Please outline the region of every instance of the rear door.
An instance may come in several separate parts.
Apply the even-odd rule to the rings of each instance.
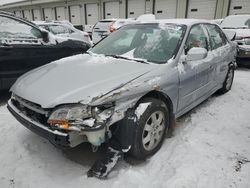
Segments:
[[[212,91],[212,89],[218,87],[218,84],[222,83],[224,81],[226,73],[227,73],[228,64],[230,63],[231,59],[232,56],[230,54],[232,49],[231,46],[227,40],[224,33],[222,31],[217,25],[209,24],[205,24],[206,29],[207,28],[210,38],[210,45],[212,50],[213,60],[211,63],[212,68],[210,69],[209,74],[209,87]]]

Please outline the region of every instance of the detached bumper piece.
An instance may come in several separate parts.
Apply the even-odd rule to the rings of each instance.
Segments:
[[[118,162],[119,160],[123,158],[123,152],[112,148],[113,147],[108,147],[106,152],[102,159],[99,160],[94,163],[94,164],[88,172],[87,175],[89,177],[96,177],[102,179],[107,178],[108,175],[113,169]]]
[[[53,144],[60,147],[70,147],[69,136],[67,133],[63,133],[56,130],[49,129],[49,128],[39,123],[24,115],[21,110],[20,110],[16,107],[14,105],[11,100],[10,101],[9,99],[7,108],[11,113],[20,123],[33,132],[47,139]]]

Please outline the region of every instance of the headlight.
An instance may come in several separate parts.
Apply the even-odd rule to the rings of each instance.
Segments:
[[[85,119],[91,117],[91,108],[85,105],[79,104],[77,105],[70,105],[59,108],[54,111],[53,111],[48,120],[48,123],[51,124],[57,124],[64,125],[65,129],[66,128],[70,125],[68,124],[79,122],[79,124]]]
[[[102,123],[104,122],[113,115],[114,111],[114,106],[100,106],[92,108],[92,114],[94,118],[95,118],[97,122]]]
[[[77,105],[66,105],[57,109],[53,111],[49,118],[47,122],[52,125],[54,125],[62,129],[77,130],[77,127],[81,126],[85,126],[92,127],[97,123],[101,124],[105,122],[108,118],[110,118],[114,111],[114,108],[112,104],[104,105],[96,107],[92,107],[85,105],[79,104],[75,104]]]

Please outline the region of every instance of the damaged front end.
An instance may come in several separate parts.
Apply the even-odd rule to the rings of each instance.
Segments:
[[[112,136],[106,125],[109,121],[114,112],[114,107],[112,103],[105,105],[93,107],[81,104],[76,104],[62,105],[52,110],[50,109],[43,109],[38,105],[24,99],[18,96],[13,94],[11,98],[8,103],[8,108],[15,118],[20,122],[26,127],[41,136],[46,138],[56,145],[66,147],[74,147],[79,144],[83,142],[90,142],[94,146],[99,146]],[[44,132],[48,132],[45,135]]]

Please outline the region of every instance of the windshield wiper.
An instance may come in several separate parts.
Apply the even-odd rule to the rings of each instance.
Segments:
[[[130,60],[142,63],[149,64],[147,61],[148,60],[139,59],[135,58],[131,58],[123,56],[117,55],[106,55],[104,56],[112,57],[117,59],[121,59]]]

